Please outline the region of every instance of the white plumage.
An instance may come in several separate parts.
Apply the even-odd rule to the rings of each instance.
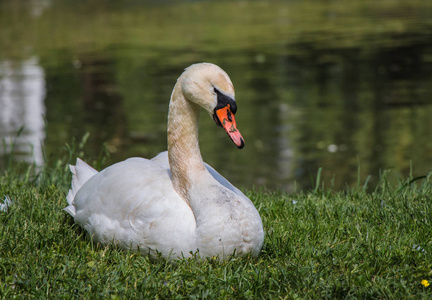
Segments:
[[[205,63],[192,65],[178,79],[171,96],[168,120],[168,151],[161,153],[151,160],[140,158],[131,158],[98,172],[78,158],[76,165],[71,167],[72,176],[72,186],[67,197],[69,206],[64,209],[74,217],[76,223],[88,231],[94,240],[103,244],[115,243],[123,248],[138,250],[142,254],[157,258],[159,252],[161,256],[171,260],[187,257],[197,251],[200,257],[218,256],[222,260],[233,254],[241,256],[248,253],[257,256],[263,244],[264,234],[261,219],[254,205],[244,194],[208,165],[203,162],[198,145],[198,131],[199,105],[207,110],[218,125],[224,128],[231,139],[239,148],[243,147],[244,141],[237,129],[234,117],[236,109],[233,86],[227,74],[216,65]]]

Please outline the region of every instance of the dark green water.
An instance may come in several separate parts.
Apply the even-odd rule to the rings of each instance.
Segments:
[[[218,64],[229,74],[235,86],[238,109],[236,116],[237,124],[246,141],[246,147],[239,151],[206,114],[202,114],[200,129],[200,143],[204,159],[237,186],[244,188],[263,186],[287,190],[312,188],[319,168],[325,185],[340,189],[362,183],[371,175],[371,183],[375,184],[380,172],[392,168],[395,174],[420,176],[432,171],[432,1],[238,1],[234,2],[122,1],[116,5],[106,1],[46,1],[0,1],[0,137],[6,142],[0,153],[5,156],[19,128],[26,126],[16,141],[17,159],[43,161],[42,148],[47,156],[54,156],[75,138],[79,140],[90,131],[84,151],[89,160],[96,160],[104,143],[110,153],[109,164],[133,156],[151,157],[166,149],[166,118],[171,90],[182,70],[192,63],[206,61]]]

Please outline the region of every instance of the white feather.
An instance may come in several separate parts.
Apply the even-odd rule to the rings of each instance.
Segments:
[[[168,152],[161,153],[151,160],[140,158],[131,158],[98,172],[78,158],[76,165],[70,167],[72,174],[72,185],[67,197],[69,206],[64,209],[74,217],[75,222],[87,230],[94,240],[104,244],[115,243],[126,249],[134,249],[142,254],[157,258],[159,253],[167,259],[177,259],[190,256],[192,252],[199,251],[199,255],[203,257],[217,256],[223,259],[233,254],[242,255],[249,253],[257,256],[263,244],[264,234],[261,219],[253,204],[244,194],[208,165],[203,163],[198,144],[198,105],[203,107],[211,113],[217,103],[212,87],[216,86],[228,95],[234,95],[233,88],[228,76],[219,67],[209,64],[202,64],[189,67],[179,79],[175,87],[171,98],[168,128]],[[184,95],[190,95],[187,100]]]

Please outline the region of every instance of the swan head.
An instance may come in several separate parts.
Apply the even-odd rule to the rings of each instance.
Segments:
[[[244,140],[237,127],[234,116],[237,110],[235,99],[234,87],[228,75],[219,66],[209,63],[200,63],[192,65],[186,69],[179,79],[183,93],[186,99],[204,108],[210,115],[218,126],[223,128],[234,143],[240,149],[244,147]]]

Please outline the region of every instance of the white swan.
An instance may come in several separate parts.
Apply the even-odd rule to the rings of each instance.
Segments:
[[[139,250],[142,255],[149,255],[154,258],[161,256],[171,260],[187,257],[198,251],[200,257],[217,257],[224,259],[233,254],[239,256],[249,253],[254,256],[258,255],[263,243],[264,233],[261,219],[255,207],[247,197],[212,168],[203,162],[198,143],[198,123],[200,106],[209,112],[218,126],[222,126],[239,149],[244,146],[244,141],[236,126],[234,115],[237,109],[234,97],[234,88],[228,75],[218,66],[207,63],[193,65],[186,69],[177,81],[171,96],[168,119],[168,151],[161,153],[151,160],[140,158],[131,158],[98,172],[78,158],[76,165],[70,167],[73,174],[71,190],[67,196],[69,206],[64,209],[74,217],[75,222],[88,231],[94,240],[103,244],[115,243],[123,248]]]

